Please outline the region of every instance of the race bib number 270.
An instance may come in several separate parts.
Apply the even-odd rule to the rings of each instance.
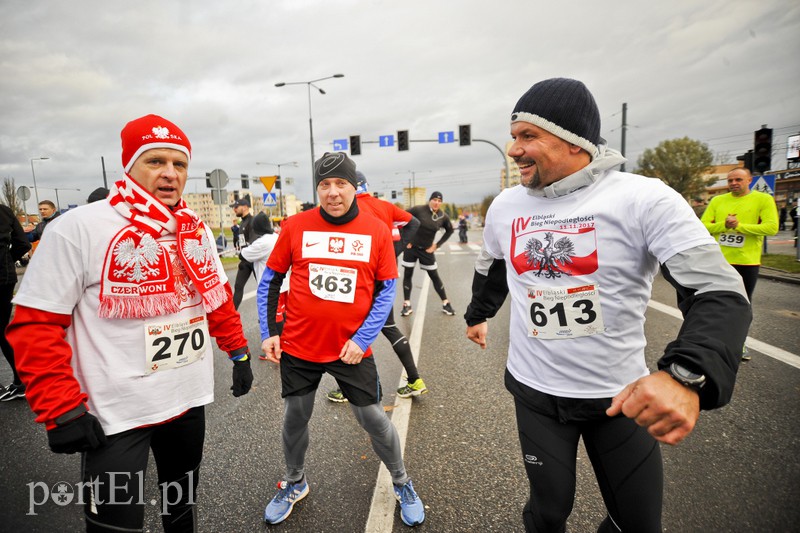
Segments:
[[[195,362],[204,356],[209,339],[207,321],[205,316],[197,316],[184,321],[152,323],[145,324],[146,357],[145,370],[146,375],[165,370],[185,366]]]
[[[604,327],[599,295],[599,288],[596,284],[576,287],[528,287],[528,292],[526,321],[529,337],[548,339],[567,339],[598,334],[604,332]]]

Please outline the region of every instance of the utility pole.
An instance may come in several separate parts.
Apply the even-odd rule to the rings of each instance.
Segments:
[[[626,146],[626,140],[627,118],[627,103],[622,103],[622,115],[621,138],[621,153],[623,157],[625,156]],[[621,166],[621,171],[625,173],[625,162]]]
[[[101,163],[103,175],[103,177],[104,186],[107,190],[107,182],[106,171],[104,163],[104,158],[105,157],[101,156]]]

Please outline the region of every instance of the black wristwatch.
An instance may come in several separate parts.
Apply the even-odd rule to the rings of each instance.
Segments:
[[[706,383],[706,376],[704,375],[693,372],[678,363],[673,363],[663,369],[666,372],[671,375],[671,377],[683,385],[696,391],[699,392]]]

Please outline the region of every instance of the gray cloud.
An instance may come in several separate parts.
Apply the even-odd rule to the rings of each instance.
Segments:
[[[752,131],[765,123],[774,128],[776,147],[791,133],[800,132],[800,5],[790,0],[674,1],[644,4],[631,0],[610,3],[515,0],[500,2],[444,0],[440,2],[341,0],[199,2],[179,1],[122,3],[92,0],[50,3],[6,0],[0,7],[0,176],[32,187],[30,158],[48,156],[51,160],[35,163],[40,197],[53,197],[53,187],[80,188],[81,192],[58,192],[62,203],[81,203],[102,181],[100,157],[104,156],[110,182],[120,176],[119,131],[128,120],[151,112],[178,122],[193,142],[192,176],[222,167],[231,176],[273,174],[276,168],[256,165],[256,161],[300,163],[298,168],[283,168],[284,175],[294,177],[298,196],[311,199],[307,86],[274,87],[275,82],[305,81],[342,72],[346,77],[320,82],[327,94],[311,93],[316,155],[332,148],[332,140],[360,133],[364,142],[408,128],[412,140],[428,140],[463,123],[472,124],[473,136],[502,146],[508,138],[509,113],[519,96],[534,82],[554,75],[581,78],[594,93],[602,112],[604,137],[619,148],[622,103],[628,103],[627,154],[632,168],[642,151],[667,139],[688,136],[705,142],[732,160],[752,146]],[[415,170],[417,184],[442,191],[448,201],[469,202],[497,192],[502,158],[493,147],[479,142],[470,147],[414,142],[407,153],[365,142],[356,164],[369,176],[373,190],[401,189]]]

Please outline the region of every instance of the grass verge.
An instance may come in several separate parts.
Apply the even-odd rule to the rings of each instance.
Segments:
[[[766,254],[762,256],[762,266],[768,267],[792,273],[800,273],[800,261],[797,260],[796,256],[781,254]]]

